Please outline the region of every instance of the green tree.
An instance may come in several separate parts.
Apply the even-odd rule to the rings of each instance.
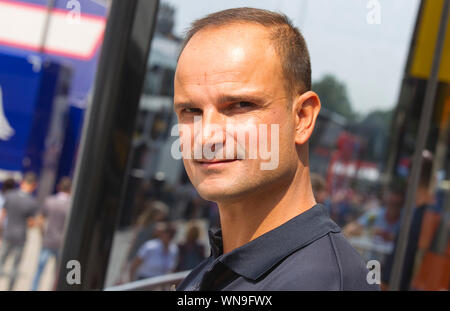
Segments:
[[[368,113],[364,118],[361,123],[367,125],[365,126],[375,127],[382,132],[387,135],[390,129],[391,122],[393,115],[393,109],[389,109],[387,110],[375,110]]]
[[[350,101],[348,96],[347,89],[344,83],[340,82],[336,77],[330,74],[327,74],[320,79],[312,84],[312,90],[316,92],[319,96],[322,104],[324,108],[331,111],[339,114],[346,118],[350,121],[355,121],[358,115],[352,108]]]

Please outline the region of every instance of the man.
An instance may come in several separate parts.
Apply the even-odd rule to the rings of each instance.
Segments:
[[[221,229],[210,232],[211,256],[194,269],[188,277],[178,286],[178,290],[365,290],[378,289],[377,285],[369,285],[366,280],[368,271],[362,258],[350,245],[340,233],[340,228],[329,219],[324,206],[316,203],[311,186],[308,162],[308,140],[312,133],[320,108],[320,99],[311,89],[311,73],[309,55],[303,38],[297,29],[293,27],[285,16],[268,11],[249,8],[238,8],[215,13],[195,22],[189,31],[180,55],[175,77],[174,108],[178,117],[183,161],[190,180],[204,199],[218,203]]]
[[[7,193],[15,188],[16,186],[14,179],[10,178],[8,178],[3,182],[2,187],[0,193],[0,216],[1,218],[4,202],[5,204],[5,197]],[[1,244],[2,231],[5,223],[6,223],[6,219],[2,219],[4,220],[0,223],[0,246]]]
[[[186,234],[186,239],[183,243],[178,244],[179,253],[177,266],[175,271],[185,271],[190,270],[195,267],[204,260],[205,256],[205,248],[199,240],[200,230],[199,226],[193,222],[192,222],[187,225]]]
[[[37,178],[35,174],[30,172],[25,174],[19,189],[8,192],[5,197],[4,207],[0,216],[0,224],[7,216],[7,220],[3,235],[3,243],[0,252],[0,275],[3,275],[4,264],[10,255],[14,253],[13,265],[10,278],[9,286],[9,290],[13,289],[17,275],[19,266],[22,256],[24,246],[26,239],[27,227],[32,226],[34,222],[34,217],[38,209],[38,205],[32,194],[37,186]]]
[[[404,203],[405,187],[405,183],[400,180],[396,180],[389,185],[384,198],[382,206],[374,207],[368,210],[356,220],[346,225],[343,229],[343,233],[346,237],[365,236],[370,239],[374,246],[382,246],[388,249],[393,247],[394,240],[399,228],[401,212]],[[383,265],[385,258],[385,253],[380,252],[375,249],[371,249],[366,255],[366,258],[373,260],[377,260]]]
[[[404,183],[397,179],[395,182],[391,183],[386,193],[383,206],[368,210],[356,220],[346,225],[343,229],[344,235],[348,237],[353,236],[359,236],[363,234],[365,230],[369,231],[375,243],[380,242],[388,243],[393,242],[398,231],[401,212],[404,203],[405,187]]]
[[[156,224],[155,231],[156,238],[148,241],[142,245],[138,251],[136,258],[133,261],[130,268],[130,279],[132,280],[136,279],[140,280],[166,274],[174,271],[177,263],[178,255],[178,246],[172,241],[175,234],[175,229],[170,223],[161,222]]]
[[[430,210],[435,201],[434,194],[429,187],[435,176],[433,176],[433,156],[429,151],[425,150],[422,155],[422,164],[418,187],[415,196],[415,204],[408,235],[400,279],[399,290],[405,291],[411,289],[411,282],[415,274],[415,268],[420,261],[420,257],[425,250],[419,249],[419,241],[421,233],[424,215]],[[382,270],[382,287],[384,291],[388,289],[397,250],[399,233],[398,231],[394,243],[394,249],[387,258]],[[401,219],[404,212],[403,209]]]
[[[66,219],[70,209],[70,204],[71,180],[67,177],[63,177],[58,184],[57,189],[58,190],[57,194],[48,197],[44,203],[43,207],[36,218],[36,225],[43,231],[42,246],[39,257],[37,270],[32,285],[32,290],[34,291],[38,290],[40,278],[48,260],[54,256],[56,264],[58,261],[58,255],[62,244]]]

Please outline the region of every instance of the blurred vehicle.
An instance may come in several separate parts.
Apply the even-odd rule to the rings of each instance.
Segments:
[[[8,0],[0,0],[0,180],[12,176],[18,181],[24,171],[34,171],[40,176],[41,182],[38,197],[42,198],[55,190],[55,181],[64,176],[72,174],[84,116],[93,82],[97,61],[106,21],[107,8],[100,2],[84,1]]]

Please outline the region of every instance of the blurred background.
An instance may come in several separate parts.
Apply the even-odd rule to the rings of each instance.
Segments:
[[[182,162],[171,157],[171,147],[177,137],[171,135],[171,128],[178,122],[173,110],[173,78],[184,32],[192,21],[209,13],[229,8],[249,6],[282,12],[288,16],[304,35],[311,55],[313,88],[321,97],[322,107],[310,145],[310,166],[315,200],[326,205],[331,217],[367,261],[376,260],[380,263],[383,289],[400,290],[448,290],[450,283],[450,134],[450,27],[447,0],[350,0],[337,2],[332,0],[187,1],[177,0],[0,0],[0,290],[144,290],[167,290],[209,254],[207,229],[220,224],[216,203],[202,200],[188,180]],[[69,260],[78,260],[82,283],[69,285],[66,278]]]

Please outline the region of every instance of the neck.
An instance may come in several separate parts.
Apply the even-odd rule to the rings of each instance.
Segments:
[[[291,180],[285,181],[276,186],[272,185],[271,189],[263,189],[246,197],[233,202],[219,202],[219,208],[223,242],[223,254],[227,253],[253,240],[267,232],[272,230],[314,206],[316,202],[314,198],[311,186],[309,168],[303,167],[298,169]]]

